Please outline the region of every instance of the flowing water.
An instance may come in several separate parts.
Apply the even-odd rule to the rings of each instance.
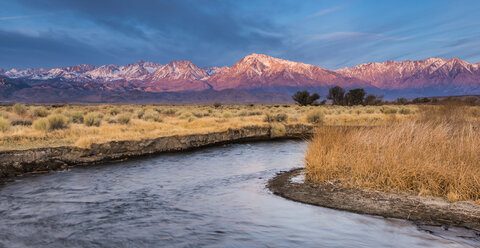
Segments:
[[[475,243],[459,241],[447,234],[435,235],[420,228],[407,221],[369,216],[334,210],[293,202],[271,194],[265,187],[267,180],[280,171],[301,166],[306,143],[299,141],[280,141],[229,145],[198,150],[193,152],[169,154],[105,165],[82,167],[77,167],[69,171],[27,176],[0,186],[0,247],[226,247],[457,247],[475,247]]]

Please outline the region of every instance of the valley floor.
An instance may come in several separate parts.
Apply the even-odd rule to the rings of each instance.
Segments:
[[[274,126],[278,129],[287,124],[364,125],[377,125],[382,123],[411,118],[418,111],[418,107],[413,105],[401,106],[356,106],[352,107],[338,106],[312,106],[278,105],[261,105],[257,104],[245,105],[185,105],[181,106],[167,105],[74,105],[28,106],[18,104],[11,106],[0,106],[0,150],[18,150],[62,146],[72,146],[87,148],[94,143],[104,143],[112,141],[137,140],[150,139],[175,135],[202,134],[223,131],[249,126]]]

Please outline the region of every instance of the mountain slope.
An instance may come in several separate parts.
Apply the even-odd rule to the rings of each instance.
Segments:
[[[220,71],[207,80],[210,82],[214,89],[227,89],[231,88],[240,89],[245,89],[268,88],[281,86],[296,87],[307,87],[339,85],[346,87],[350,87],[355,85],[365,87],[370,85],[366,82],[352,78],[343,76],[333,71],[330,71],[317,66],[280,59],[261,54],[252,54],[245,57],[230,68]]]
[[[268,92],[263,97],[274,99],[289,99],[288,95],[297,90],[308,89],[324,95],[329,87],[337,85],[347,88],[362,87],[375,94],[385,94],[387,98],[402,96],[414,97],[422,96],[466,94],[480,94],[480,63],[472,64],[455,58],[451,59],[435,58],[413,61],[408,60],[399,62],[389,61],[382,63],[369,63],[337,70],[328,70],[317,66],[280,59],[261,54],[252,54],[243,58],[231,67],[214,67],[200,68],[189,61],[173,61],[165,65],[141,61],[123,66],[111,65],[96,66],[85,64],[74,66],[49,69],[39,68],[0,70],[0,100],[18,100],[35,102],[62,99],[66,101],[70,99],[84,99],[88,102],[117,100],[125,101],[136,96],[147,96],[151,99],[161,99],[152,95],[173,92],[209,92],[200,94],[204,97],[192,97],[194,93],[163,96],[160,98],[171,100],[174,96],[192,99],[214,98],[217,91],[222,91],[223,98],[230,97],[235,101],[258,99],[258,95],[248,95],[245,91],[261,93]],[[236,89],[233,91],[223,91],[229,89]],[[283,98],[277,93],[283,94]]]

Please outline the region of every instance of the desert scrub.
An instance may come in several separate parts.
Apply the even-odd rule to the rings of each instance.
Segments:
[[[57,115],[52,115],[48,117],[35,120],[32,125],[35,130],[44,131],[51,131],[55,130],[68,128],[68,122],[66,117],[65,116],[56,114]]]
[[[146,110],[142,117],[143,120],[147,121],[162,122],[163,120],[160,116],[158,112],[150,109]]]
[[[35,117],[45,117],[49,115],[48,110],[44,107],[37,107],[33,109],[32,116]]]
[[[114,116],[120,113],[121,112],[119,108],[115,107],[111,109],[110,109],[108,113],[113,116]]]
[[[383,106],[380,110],[382,113],[387,114],[395,114],[397,113],[397,109],[393,107],[387,106]]]
[[[398,112],[399,114],[403,114],[405,115],[410,114],[412,113],[411,109],[407,108],[401,108]]]
[[[169,115],[173,115],[177,112],[176,111],[175,109],[168,109],[164,111],[164,114]]]
[[[480,133],[476,130],[480,127],[478,122],[470,121],[468,116],[462,119],[460,113],[455,120],[441,114],[451,112],[462,112],[462,108],[440,107],[435,106],[428,114],[430,118],[418,118],[370,127],[333,127],[323,126],[318,129],[313,140],[309,143],[306,155],[306,179],[315,182],[328,182],[339,181],[347,187],[355,187],[397,192],[408,192],[416,194],[438,196],[443,197],[451,201],[468,200],[480,202],[480,158],[477,151],[480,146]],[[441,115],[436,117],[431,115]]]
[[[97,112],[91,112],[93,113],[88,113],[88,114],[84,116],[84,121],[83,121],[86,126],[97,126],[97,127],[101,125],[101,123],[103,116],[101,113]]]
[[[51,130],[63,129],[68,127],[68,121],[66,117],[62,115],[52,115],[47,117],[48,123],[48,128],[51,132]]]
[[[120,124],[129,124],[130,120],[131,120],[131,116],[128,114],[121,114],[117,116],[117,122]]]
[[[45,118],[42,118],[35,120],[32,125],[32,126],[35,130],[42,131],[48,131],[49,127],[48,120]]]
[[[10,121],[9,120],[2,117],[0,117],[0,132],[5,132],[9,130],[11,125]]]
[[[76,111],[71,114],[71,116],[72,122],[75,123],[80,124],[84,122],[84,115],[83,113],[79,111]]]
[[[325,115],[323,111],[321,110],[313,110],[309,112],[306,117],[307,122],[314,124],[323,124],[323,123],[325,119]]]
[[[12,108],[13,112],[19,115],[24,115],[27,111],[27,107],[23,104],[15,104]]]

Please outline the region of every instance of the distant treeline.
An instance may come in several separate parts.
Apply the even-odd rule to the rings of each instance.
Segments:
[[[478,104],[478,97],[471,96],[469,97],[447,97],[440,100],[438,98],[426,97],[409,100],[405,98],[398,98],[394,101],[383,101],[384,95],[379,95],[369,94],[362,88],[357,88],[347,91],[341,87],[335,86],[330,88],[326,99],[330,100],[332,105],[352,106],[357,105],[374,105],[395,104],[399,105],[416,104],[433,104],[448,101],[452,101],[463,102],[469,105],[473,105]],[[325,105],[328,101],[326,100],[319,102],[316,101],[322,96],[316,93],[311,94],[306,90],[296,92],[291,98],[298,104],[303,106],[310,105]]]

